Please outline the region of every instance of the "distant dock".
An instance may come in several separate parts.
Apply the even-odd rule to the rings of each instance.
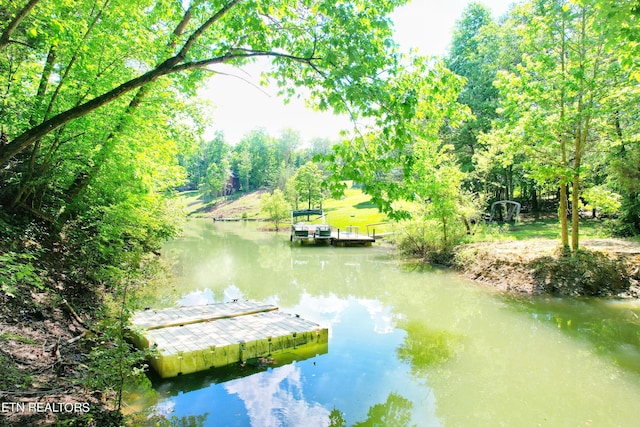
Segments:
[[[305,209],[291,211],[291,230],[290,241],[302,244],[328,244],[339,247],[350,246],[371,246],[375,241],[375,237],[360,234],[358,226],[347,226],[345,230],[336,229],[325,223],[325,215],[323,209]],[[321,223],[314,222],[296,222],[299,217],[306,217],[308,221],[313,217],[316,222],[321,218]]]
[[[330,231],[326,237],[319,238],[313,233],[311,233],[307,236],[296,236],[292,234],[291,241],[306,245],[320,245],[327,244],[338,247],[357,246],[371,246],[376,241],[375,237],[351,232],[345,232],[338,229]],[[309,228],[312,229],[314,225],[310,225]]]
[[[157,354],[148,361],[163,379],[267,357],[277,358],[279,354],[295,352],[309,357],[309,353],[318,354],[326,353],[328,345],[328,329],[293,315],[280,312],[277,306],[249,301],[234,301],[234,302],[156,310],[147,310],[136,312],[131,321],[135,336],[134,341],[139,348],[154,348]]]

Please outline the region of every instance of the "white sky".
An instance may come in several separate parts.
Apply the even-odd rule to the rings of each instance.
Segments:
[[[254,129],[263,128],[271,135],[279,135],[281,130],[289,128],[299,131],[304,142],[317,137],[324,137],[334,140],[338,140],[340,130],[350,129],[351,125],[347,117],[339,117],[329,113],[319,113],[305,107],[303,99],[294,99],[287,105],[277,96],[275,87],[259,87],[260,73],[262,69],[261,64],[253,64],[241,70],[220,67],[216,70],[242,77],[242,78],[219,74],[212,78],[201,95],[215,106],[213,124],[206,137],[211,137],[214,131],[222,130],[228,143],[235,144],[246,134]],[[411,48],[417,48],[421,55],[445,55],[449,45],[453,27],[471,0],[412,0],[409,4],[399,9],[392,15],[395,29],[395,37],[402,49],[407,51]],[[479,0],[492,10],[494,18],[501,17],[515,0]]]

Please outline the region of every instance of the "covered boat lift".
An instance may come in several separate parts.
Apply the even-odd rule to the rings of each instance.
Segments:
[[[329,242],[331,238],[331,230],[329,225],[325,224],[325,217],[322,209],[306,209],[302,210],[291,210],[291,232],[290,241],[311,242],[317,243],[322,242]],[[309,222],[312,216],[316,219],[321,218],[323,223],[317,224],[311,224],[303,222],[297,222],[297,218],[302,217],[306,217]]]

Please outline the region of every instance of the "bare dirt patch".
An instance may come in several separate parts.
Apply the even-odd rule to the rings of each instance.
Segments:
[[[505,291],[533,294],[547,292],[544,288],[540,286],[540,262],[552,262],[559,259],[559,248],[557,240],[535,240],[495,242],[476,243],[462,246],[456,249],[454,265],[466,276],[472,279],[495,287]],[[625,270],[621,274],[628,279],[631,285],[628,291],[618,296],[640,298],[640,244],[617,239],[590,239],[582,242],[581,248],[603,254],[602,260],[610,259],[614,262],[620,261],[621,269]],[[575,271],[575,276],[584,275],[585,271]]]
[[[0,316],[0,364],[2,368],[0,379],[0,426],[29,426],[50,425],[74,419],[75,425],[91,425],[88,420],[110,420],[112,415],[104,412],[105,402],[101,393],[93,394],[83,386],[81,380],[88,370],[83,363],[83,352],[78,346],[81,342],[76,338],[84,332],[84,327],[78,323],[61,307],[44,294],[33,294],[28,305],[14,298],[3,295],[0,299],[4,308]]]
[[[203,215],[212,218],[231,218],[236,219],[244,217],[247,218],[254,218],[260,215],[260,198],[267,190],[258,190],[254,192],[235,200],[228,200],[215,204],[210,210]]]

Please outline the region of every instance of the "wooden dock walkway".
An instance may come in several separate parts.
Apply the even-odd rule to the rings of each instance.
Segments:
[[[296,352],[307,355],[326,353],[328,345],[328,329],[321,328],[318,324],[278,311],[278,307],[258,302],[243,301],[157,310],[146,310],[135,313],[131,322],[135,337],[135,344],[140,348],[154,348],[157,354],[148,361],[163,379],[265,357],[277,358],[277,354]]]
[[[339,247],[348,246],[371,246],[375,240],[373,237],[366,235],[361,234],[356,231],[351,231],[348,227],[347,231],[336,230],[332,230],[331,235],[331,245]]]

